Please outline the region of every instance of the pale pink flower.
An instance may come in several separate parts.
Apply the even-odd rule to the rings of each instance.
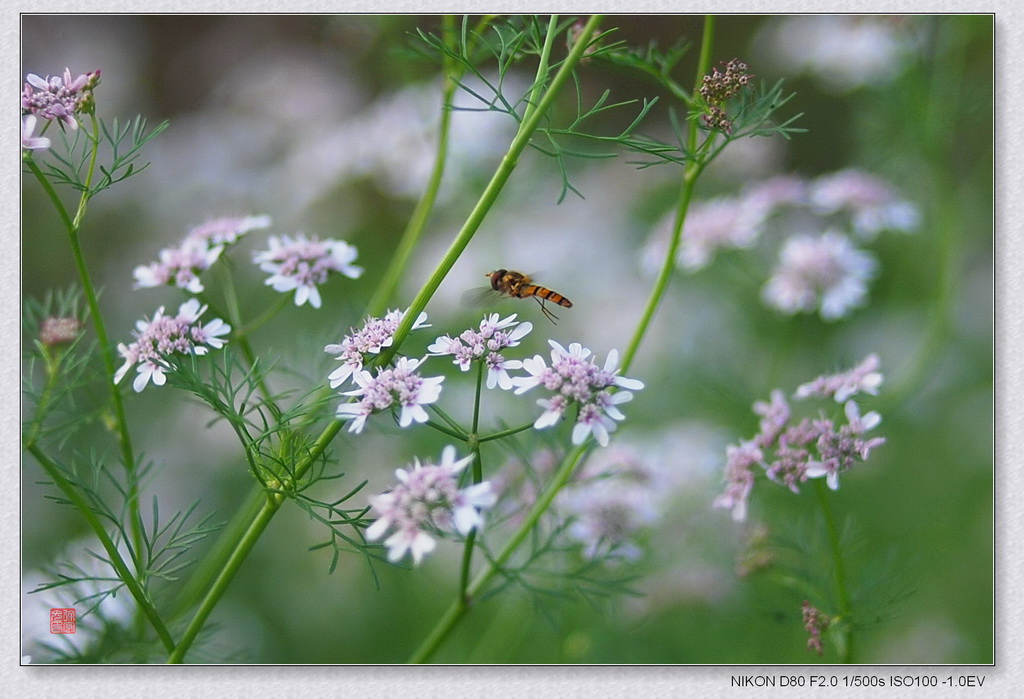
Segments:
[[[369,416],[377,412],[400,407],[399,426],[406,427],[413,423],[425,423],[429,417],[423,406],[436,402],[440,395],[444,377],[423,377],[416,371],[424,360],[400,357],[393,368],[381,368],[375,377],[363,369],[352,376],[358,388],[341,394],[360,398],[357,402],[342,403],[337,410],[339,419],[352,419],[349,432],[361,433]]]
[[[142,288],[173,285],[195,294],[201,293],[204,289],[199,275],[216,262],[224,248],[220,246],[210,248],[204,240],[186,238],[177,248],[166,248],[160,251],[158,261],[136,267],[133,272],[136,281],[133,288]]]
[[[482,528],[484,520],[480,510],[491,507],[496,503],[496,497],[487,481],[460,489],[457,474],[473,461],[473,454],[457,460],[455,448],[447,445],[443,450],[440,464],[421,464],[417,458],[411,470],[399,469],[395,473],[400,483],[390,491],[370,498],[371,509],[379,518],[365,530],[367,539],[372,541],[380,538],[389,531],[394,532],[383,542],[388,548],[388,559],[393,562],[400,560],[407,552],[411,554],[416,565],[437,546],[431,532],[452,532],[465,536],[475,529]]]
[[[21,136],[22,148],[26,150],[46,149],[50,147],[51,143],[50,138],[39,136],[33,136],[37,122],[37,116],[30,114],[22,116],[21,127]]]
[[[834,231],[829,231],[819,236],[809,235],[794,235],[787,240],[780,253],[779,264],[763,289],[762,296],[765,303],[787,314],[818,311],[823,319],[832,321],[847,315],[852,309],[863,305],[866,299],[868,283],[875,273],[878,264],[872,255],[855,247],[845,235]]]
[[[744,521],[746,517],[748,500],[754,481],[753,467],[762,465],[763,453],[754,441],[746,441],[736,445],[728,445],[726,453],[725,475],[726,485],[725,491],[714,500],[713,507],[730,509],[734,521]]]
[[[799,493],[801,485],[811,478],[825,478],[829,489],[838,490],[840,475],[858,463],[866,461],[874,449],[887,441],[882,437],[867,438],[864,434],[881,424],[881,416],[873,411],[862,415],[858,404],[849,398],[858,393],[876,394],[882,381],[877,355],[871,354],[855,368],[838,374],[822,376],[799,387],[794,397],[798,400],[814,397],[832,399],[844,403],[845,423],[831,419],[821,412],[817,418],[806,417],[794,422],[791,407],[780,390],[772,390],[771,401],[759,401],[754,404],[754,412],[761,416],[759,433],[752,439],[727,448],[725,469],[726,491],[714,501],[715,507],[732,508],[734,520],[746,517],[747,502],[755,479],[755,464],[763,469],[768,479],[786,487],[794,493]]]
[[[99,84],[99,70],[72,78],[70,70],[66,68],[63,77],[51,76],[44,78],[34,74],[27,75],[22,94],[22,107],[23,113],[37,116],[50,121],[58,121],[75,131],[78,127],[78,122],[75,116],[90,98],[92,90]]]
[[[270,236],[269,241],[269,250],[255,253],[253,260],[260,265],[261,270],[273,274],[264,283],[282,293],[295,292],[294,300],[297,307],[308,302],[314,308],[321,308],[321,297],[318,287],[325,282],[330,274],[337,273],[352,279],[360,278],[363,268],[352,264],[357,256],[356,248],[341,240],[309,238],[301,234],[294,237],[286,236]]]
[[[239,238],[254,229],[263,229],[271,226],[271,218],[265,214],[256,216],[222,217],[210,219],[190,229],[186,237],[188,239],[205,241],[211,247],[221,246],[234,244]]]
[[[518,346],[520,342],[533,328],[530,322],[516,322],[516,313],[503,319],[497,314],[492,314],[482,319],[478,330],[468,329],[455,338],[446,335],[438,338],[427,348],[430,354],[436,356],[454,356],[453,363],[459,366],[462,371],[468,371],[473,361],[484,361],[487,369],[487,388],[498,386],[505,390],[513,389],[513,382],[507,371],[511,369],[520,369],[523,365],[520,360],[506,360],[500,352],[505,349]]]
[[[219,318],[204,324],[199,323],[199,318],[206,310],[207,306],[200,306],[199,301],[193,298],[180,305],[177,316],[165,316],[163,307],[159,308],[151,320],[138,320],[134,333],[136,340],[130,344],[119,343],[117,348],[125,362],[114,375],[114,383],[118,383],[126,375],[130,368],[137,365],[137,375],[132,388],[140,393],[151,380],[154,385],[163,385],[166,381],[165,374],[172,369],[166,358],[174,354],[187,355],[205,355],[209,350],[223,348],[231,328]]]
[[[382,318],[367,317],[362,328],[350,330],[350,334],[344,337],[341,343],[325,345],[324,351],[336,355],[335,359],[342,361],[342,365],[333,371],[328,377],[331,388],[336,388],[362,369],[369,355],[379,354],[386,347],[390,347],[393,343],[395,333],[407,311],[391,310]],[[412,326],[411,331],[429,326],[426,312],[421,312]]]
[[[573,444],[582,444],[591,433],[601,446],[607,446],[610,433],[624,417],[616,406],[632,399],[631,391],[643,389],[643,382],[617,375],[618,353],[615,349],[609,352],[603,370],[594,362],[591,351],[578,343],[571,343],[568,350],[551,339],[551,367],[547,366],[541,355],[523,360],[523,367],[528,375],[511,378],[517,395],[539,385],[554,393],[550,398],[537,400],[545,410],[534,424],[535,429],[543,429],[558,423],[570,405],[579,405],[578,419],[572,434]]]
[[[802,399],[813,396],[829,397],[840,403],[859,393],[866,393],[870,395],[877,395],[880,386],[883,381],[883,375],[879,372],[880,360],[877,354],[871,353],[855,367],[847,371],[829,375],[824,375],[799,386],[793,396],[798,399]]]
[[[808,199],[816,211],[825,215],[840,213],[849,214],[852,220],[852,229],[861,237],[871,239],[884,230],[909,232],[918,227],[920,220],[920,212],[912,203],[900,198],[891,186],[882,179],[856,169],[847,169],[821,177],[812,183]]]
[[[873,428],[881,422],[881,418],[877,412],[871,412],[862,417],[859,412],[859,408],[854,401],[849,401],[843,406],[849,424],[835,427],[830,420],[817,420],[819,435],[817,442],[818,459],[809,463],[806,472],[808,478],[825,477],[829,488],[837,491],[839,487],[839,475],[849,469],[858,461],[865,461],[874,447],[884,444],[885,438],[879,437],[865,440],[862,436],[864,432]]]

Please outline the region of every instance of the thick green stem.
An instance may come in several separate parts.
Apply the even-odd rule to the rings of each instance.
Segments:
[[[183,662],[184,657],[235,575],[283,502],[283,496],[269,495],[267,500],[243,535],[206,595],[178,644],[169,655],[168,662],[173,664]]]

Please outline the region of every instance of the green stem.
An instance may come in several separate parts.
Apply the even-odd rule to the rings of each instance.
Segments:
[[[232,338],[240,347],[248,365],[252,371],[257,387],[265,402],[275,419],[280,419],[281,411],[273,400],[272,395],[266,383],[265,377],[262,371],[257,371],[257,357],[247,336],[236,331]],[[236,329],[242,327],[242,319],[240,305],[231,275],[229,273],[223,290],[227,307],[227,313],[231,326]],[[282,295],[271,309],[275,312],[283,306],[282,301],[287,302],[288,296]],[[207,305],[214,308],[203,298]]]
[[[490,434],[478,437],[477,442],[482,443],[499,439],[523,432],[533,427],[533,421],[520,426],[503,430]]]
[[[291,299],[291,295],[281,294],[275,303],[269,307],[266,311],[246,325],[238,328],[234,333],[234,338],[239,339],[246,337],[256,330],[264,325],[286,306]]]
[[[531,95],[524,110],[523,121],[529,119],[533,113],[540,110],[538,96],[542,94],[549,70],[549,64],[552,45],[552,39],[556,33],[558,15],[551,15],[544,45],[540,54],[534,82],[531,91]],[[590,34],[586,34],[586,41],[589,41]]]
[[[468,441],[468,436],[460,424],[454,419],[448,415],[445,411],[435,404],[433,404],[428,407],[440,417],[441,417],[459,441]]]
[[[842,551],[842,543],[840,534],[829,502],[827,485],[821,479],[816,479],[814,484],[825,522],[833,563],[839,607],[839,611],[842,624],[843,643],[841,644],[842,662],[846,664],[852,663],[853,653],[853,638],[851,626],[852,603],[847,587]]]
[[[436,422],[428,420],[425,425],[442,433],[454,439],[461,441],[465,441],[466,437],[465,435]]]
[[[39,345],[43,353],[47,375],[46,382],[35,407],[35,413],[31,423],[26,431],[24,442],[27,446],[35,444],[42,428],[42,423],[56,388],[60,375],[59,368],[61,359],[51,356],[51,348],[40,344]]]
[[[182,663],[186,654],[231,581],[283,502],[283,496],[268,495],[267,500],[243,535],[208,591],[178,644],[169,655],[168,662],[173,664]]]
[[[687,165],[684,174],[668,248],[659,273],[631,340],[624,353],[621,368],[623,374],[628,371],[645,336],[656,312],[665,295],[676,265],[683,227],[698,179],[709,161],[698,159]],[[698,90],[710,64],[711,48],[713,42],[714,18],[711,14],[705,20],[701,51],[696,73],[695,92]],[[689,120],[688,149],[690,153],[696,153],[698,134],[697,120]]]
[[[147,618],[166,649],[172,652],[175,644],[169,632],[156,609],[122,557],[117,547],[107,533],[95,512],[79,491],[77,487],[64,477],[59,466],[53,461],[36,444],[26,444],[27,450],[33,455],[66,498],[79,510],[105,550],[114,569],[136,602],[141,613]],[[136,562],[136,570],[140,569]]]
[[[697,96],[703,83],[703,77],[708,74],[711,62],[714,38],[715,16],[710,14],[705,16],[700,53],[694,81],[693,95]],[[691,153],[695,151],[698,137],[697,120],[691,120],[689,125],[688,138],[688,147]]]
[[[477,364],[476,386],[473,415],[469,441],[471,450],[474,456],[472,467],[472,483],[476,485],[482,482],[482,466],[480,448],[480,444],[476,437],[479,427],[480,406],[482,393],[484,363],[481,359]],[[459,596],[467,605],[470,601],[467,592],[474,548],[477,532],[475,528],[467,536],[464,546],[459,587]]]
[[[418,202],[409,220],[389,265],[368,306],[367,315],[374,317],[383,315],[403,276],[413,251],[420,239],[432,212],[442,182],[447,160],[453,100],[457,84],[457,77],[452,59],[446,55],[443,64],[444,80],[443,95],[437,145],[433,168],[425,192]],[[446,46],[453,49],[457,36],[453,15],[443,15],[443,35]]]
[[[588,21],[568,57],[559,69],[538,105],[521,123],[518,131],[496,171],[456,237],[432,274],[414,299],[395,333],[393,345],[381,355],[381,364],[386,364],[393,356],[410,331],[413,324],[473,237],[494,204],[511,175],[540,122],[551,107],[561,89],[569,78],[574,67],[582,56],[591,35],[601,19],[601,15],[594,15]],[[549,36],[547,43],[553,43],[553,37]]]

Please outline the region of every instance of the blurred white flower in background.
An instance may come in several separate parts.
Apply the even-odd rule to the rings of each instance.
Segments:
[[[814,77],[824,90],[835,93],[844,93],[865,85],[888,83],[902,71],[908,59],[916,49],[916,37],[905,28],[905,19],[888,16],[835,15],[802,15],[786,17],[765,25],[755,42],[777,70],[792,74],[806,73]]]
[[[820,236],[800,235],[789,238],[780,251],[778,265],[763,289],[763,299],[766,304],[786,314],[793,314],[818,310],[822,318],[830,321],[842,318],[854,308],[864,305],[867,294],[868,283],[875,275],[878,265],[876,259],[867,252],[857,249],[846,236],[835,231],[828,231]]]

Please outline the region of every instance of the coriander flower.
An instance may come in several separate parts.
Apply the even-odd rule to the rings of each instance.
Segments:
[[[299,307],[308,301],[313,308],[320,309],[321,301],[318,285],[324,283],[331,273],[339,273],[354,280],[361,276],[363,269],[352,264],[358,254],[356,248],[343,241],[330,239],[321,241],[315,237],[308,238],[300,234],[293,238],[289,236],[270,236],[269,241],[270,250],[255,253],[253,260],[263,271],[273,273],[264,283],[276,291],[284,293],[295,291],[294,304]]]
[[[853,369],[831,375],[821,376],[810,382],[800,385],[793,396],[802,399],[813,396],[830,397],[840,403],[859,393],[865,393],[877,396],[879,387],[883,380],[883,376],[878,370],[880,366],[880,360],[877,354],[871,353]]]
[[[456,461],[455,447],[445,446],[439,464],[422,464],[416,459],[412,470],[397,469],[396,473],[399,483],[393,490],[370,498],[371,509],[379,518],[366,529],[366,538],[372,541],[380,538],[388,531],[394,532],[383,542],[388,548],[388,559],[393,562],[400,560],[408,552],[412,554],[414,563],[418,565],[424,556],[436,547],[436,543],[429,533],[441,531],[457,532],[463,536],[483,526],[483,518],[479,510],[493,506],[497,499],[487,481],[459,490],[457,474],[473,461],[473,454]]]
[[[754,441],[746,441],[736,445],[728,445],[726,454],[725,479],[727,484],[724,492],[714,500],[713,507],[731,509],[733,521],[743,521],[746,517],[748,499],[754,483],[754,473],[751,467],[762,464],[763,454]]]
[[[845,403],[844,410],[848,423],[837,428],[833,424],[831,420],[823,419],[816,422],[819,434],[816,446],[820,456],[818,460],[809,463],[805,472],[808,478],[826,477],[828,487],[832,490],[839,490],[839,474],[849,469],[857,461],[865,461],[874,447],[884,444],[885,438],[879,437],[865,440],[862,436],[864,432],[873,428],[881,422],[881,416],[876,412],[871,412],[861,417],[857,404],[852,400]]]
[[[399,426],[406,427],[413,422],[422,423],[428,421],[428,415],[422,406],[434,403],[439,398],[444,377],[433,377],[425,378],[415,371],[425,360],[400,357],[393,368],[379,368],[376,376],[372,376],[369,371],[361,370],[352,375],[359,388],[341,394],[347,396],[359,396],[359,401],[341,404],[336,411],[339,419],[352,419],[348,432],[360,433],[364,427],[367,418],[374,413],[400,406]]]
[[[683,225],[676,265],[686,272],[696,272],[708,266],[719,250],[750,248],[755,244],[771,211],[760,199],[750,206],[745,199],[725,196],[693,204]],[[643,253],[642,263],[646,269],[651,271],[659,269],[665,257],[675,218],[675,212],[671,212],[660,221],[651,235]]]
[[[177,316],[165,316],[163,307],[159,308],[151,320],[138,321],[134,333],[136,340],[129,345],[119,343],[117,348],[125,362],[114,375],[114,384],[119,383],[131,367],[137,365],[137,375],[132,385],[136,392],[141,392],[150,381],[155,385],[163,385],[166,381],[165,373],[172,370],[166,358],[174,354],[205,355],[211,348],[216,349],[222,348],[226,341],[223,337],[231,331],[230,326],[218,318],[204,325],[198,322],[200,317],[208,307],[200,305],[198,299],[191,299],[180,306]]]
[[[148,288],[171,284],[194,294],[200,293],[205,289],[198,275],[215,263],[224,249],[223,246],[208,247],[206,240],[186,238],[177,248],[166,248],[160,251],[158,261],[136,267],[132,273],[136,280],[134,288]]]
[[[861,392],[876,395],[882,379],[877,355],[871,353],[856,367],[846,372],[823,376],[800,386],[794,394],[794,399],[821,398],[832,399],[843,404],[845,423],[820,413],[815,417],[793,418],[791,407],[781,390],[772,390],[771,401],[757,401],[752,408],[760,417],[760,432],[753,438],[727,448],[724,476],[726,483],[725,492],[715,500],[714,507],[732,508],[734,520],[745,519],[748,498],[753,485],[757,466],[763,469],[768,479],[799,494],[801,485],[809,479],[825,477],[829,489],[839,489],[839,476],[857,463],[866,461],[874,449],[887,441],[882,437],[867,438],[864,434],[881,424],[881,416],[873,411],[862,415],[859,406],[850,397]]]
[[[789,426],[779,434],[775,443],[767,446],[771,453],[771,459],[763,462],[767,477],[774,482],[784,485],[792,492],[796,494],[800,493],[799,486],[807,480],[809,466],[812,462],[813,453],[810,448],[821,435],[820,424],[805,417],[799,423]]]
[[[325,345],[324,351],[336,355],[335,359],[342,361],[343,365],[332,371],[328,378],[331,388],[337,388],[362,368],[367,359],[367,355],[380,353],[382,349],[393,345],[394,335],[407,311],[394,310],[389,312],[382,318],[368,317],[360,330],[350,329],[350,334],[344,337],[341,343]],[[429,326],[426,312],[421,312],[412,326],[411,331]]]
[[[192,228],[186,236],[186,240],[202,240],[213,246],[221,246],[233,244],[242,236],[251,230],[267,228],[271,225],[271,218],[265,214],[258,216],[230,217],[222,217],[210,219]]]
[[[591,432],[602,447],[609,443],[609,434],[624,417],[616,406],[632,399],[631,390],[643,389],[643,382],[616,375],[619,354],[614,350],[610,351],[603,370],[596,365],[589,350],[576,343],[571,343],[568,350],[553,340],[548,340],[551,347],[551,367],[547,366],[541,355],[523,360],[523,367],[530,375],[511,378],[517,394],[521,394],[539,385],[554,393],[550,398],[537,400],[545,410],[534,424],[535,429],[544,429],[557,423],[572,404],[578,407],[577,419],[572,434],[573,444],[582,444]],[[613,387],[627,390],[610,391]]]
[[[845,235],[829,230],[820,236],[796,235],[789,238],[780,252],[778,265],[761,293],[766,304],[790,315],[800,312],[811,312],[817,309],[825,321],[837,320],[865,302],[868,282],[874,275],[877,265],[875,258],[868,253],[855,247]]]
[[[920,218],[917,208],[911,203],[900,198],[890,185],[881,179],[856,169],[847,169],[818,178],[812,185],[809,195],[810,202],[817,212],[826,215],[843,212],[849,213],[852,218],[852,229],[862,238],[871,239],[884,230],[909,232],[917,228]]]
[[[136,267],[133,272],[136,282],[133,288],[146,288],[167,285],[173,285],[195,294],[200,293],[205,289],[198,275],[214,264],[226,248],[251,229],[270,226],[269,216],[251,217],[228,217],[213,219],[191,229],[178,246],[161,250],[158,261]]]
[[[492,314],[485,317],[479,325],[479,330],[469,329],[455,338],[446,335],[438,338],[428,348],[428,353],[435,356],[449,355],[454,357],[453,363],[458,365],[463,372],[468,371],[473,360],[483,360],[487,368],[487,388],[498,386],[505,390],[513,389],[513,381],[506,371],[510,369],[520,369],[524,365],[518,360],[507,360],[499,353],[503,349],[519,345],[519,341],[533,329],[532,322],[515,322],[516,314],[500,319],[498,314]]]
[[[756,401],[753,406],[753,412],[762,418],[759,423],[760,431],[754,440],[758,445],[767,446],[773,443],[787,424],[790,417],[790,408],[782,391],[777,389],[772,391],[770,402]]]
[[[44,318],[41,324],[38,337],[39,341],[45,346],[49,347],[72,343],[78,337],[83,325],[81,321],[73,317],[51,317]]]
[[[39,137],[33,136],[37,122],[37,116],[30,114],[22,116],[21,125],[21,137],[22,149],[26,150],[45,149],[50,148],[51,142],[49,138],[40,136]]]
[[[22,95],[22,107],[23,113],[37,116],[50,121],[58,121],[74,130],[78,129],[78,122],[74,115],[86,110],[92,97],[92,91],[99,83],[99,70],[72,78],[70,70],[66,68],[63,77],[48,76],[44,79],[34,74],[27,74]]]
[[[556,499],[557,512],[568,524],[566,534],[581,545],[584,558],[613,562],[618,559],[637,560],[642,552],[638,540],[640,534],[658,520],[672,491],[666,475],[632,449],[612,447],[592,454],[585,465]]]

